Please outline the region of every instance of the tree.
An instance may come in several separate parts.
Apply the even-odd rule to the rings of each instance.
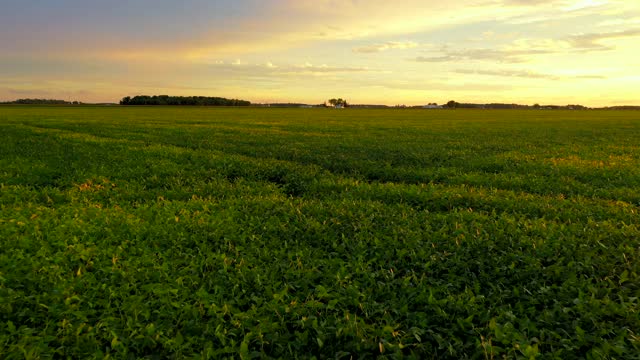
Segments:
[[[459,107],[460,104],[455,101],[451,100],[452,101],[447,102],[447,104],[446,104],[448,108],[455,108]]]
[[[348,106],[347,101],[341,98],[336,99],[334,98],[331,99],[327,101],[331,106],[335,107],[339,106],[346,107]]]

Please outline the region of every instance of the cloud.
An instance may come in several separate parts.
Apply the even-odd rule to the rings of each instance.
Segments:
[[[547,79],[556,80],[561,78],[555,75],[539,73],[531,71],[521,70],[479,70],[457,69],[453,73],[472,75],[482,75],[504,77],[516,77],[520,78],[541,79]]]
[[[372,83],[368,85],[373,88],[381,88],[397,90],[402,90],[414,92],[423,92],[435,89],[439,91],[459,91],[463,92],[474,91],[499,91],[512,89],[513,85],[505,84],[482,83],[474,82],[467,82],[465,81],[458,83],[435,82],[429,81],[421,82],[419,85],[412,81],[389,81],[382,83]]]
[[[553,3],[552,1],[546,0],[506,0],[502,2],[504,5],[525,6],[534,6]]]
[[[232,73],[241,74],[247,76],[258,76],[265,77],[291,75],[315,75],[345,73],[362,73],[376,71],[366,67],[350,66],[333,66],[325,64],[315,65],[309,62],[297,65],[277,65],[271,62],[256,64],[251,64],[238,59],[230,63],[218,60],[206,65],[211,69],[221,73]]]
[[[367,68],[363,67],[339,67],[329,66],[324,64],[317,66],[310,63],[305,63],[305,64],[287,68],[283,69],[283,72],[292,73],[334,73],[357,72],[364,72],[371,71]]]
[[[581,17],[595,16],[599,17],[608,16],[613,16],[617,17],[635,7],[631,1],[607,0],[558,0],[554,1],[520,0],[506,0],[503,5],[510,6],[514,6],[522,10],[505,19],[504,22],[512,25],[531,26],[542,24],[556,23],[560,21],[568,22]]]
[[[410,41],[404,42],[389,42],[359,47],[353,49],[354,52],[363,53],[375,53],[384,51],[392,49],[409,49],[418,47],[419,45],[418,43]]]
[[[444,54],[435,56],[421,56],[413,58],[412,61],[429,63],[467,61],[493,61],[505,63],[517,63],[526,61],[526,57],[532,55],[549,54],[553,51],[537,49],[521,50],[488,49],[484,48],[482,49],[444,50]]]
[[[557,80],[568,78],[579,79],[605,79],[606,77],[599,75],[580,75],[566,76],[542,73],[525,70],[480,70],[458,69],[453,71],[454,73],[470,75],[480,75],[501,77],[538,79]]]
[[[640,29],[629,29],[623,31],[572,35],[563,39],[517,39],[510,44],[496,49],[486,48],[453,50],[446,46],[437,54],[432,56],[419,56],[410,60],[417,62],[431,63],[469,61],[490,61],[504,63],[517,63],[524,62],[533,56],[572,53],[578,52],[582,53],[615,50],[616,46],[603,44],[600,41],[640,36]]]
[[[610,3],[606,0],[581,0],[574,3],[570,3],[566,5],[563,9],[564,11],[569,12],[577,11],[586,9],[597,8]]]
[[[600,41],[622,38],[635,37],[640,36],[640,28],[635,28],[622,31],[599,33],[592,33],[575,35],[568,38],[567,40],[573,48],[582,51],[602,51],[616,49],[613,46],[601,44]]]
[[[598,23],[596,26],[601,27],[614,27],[634,25],[640,25],[640,16],[634,16],[636,17],[621,18],[617,18],[604,20]]]

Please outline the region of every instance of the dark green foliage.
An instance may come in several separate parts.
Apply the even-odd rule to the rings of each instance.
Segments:
[[[13,101],[3,103],[6,104],[17,104],[26,105],[24,104],[31,105],[58,105],[73,104],[73,103],[77,104],[79,102],[75,101],[72,103],[64,100],[48,99],[32,99],[26,98],[28,99],[20,99]]]
[[[179,96],[171,96],[165,95],[153,96],[139,95],[141,96],[128,97],[124,97],[120,102],[121,105],[171,105],[194,106],[248,106],[252,104],[248,101],[235,99],[229,99],[218,97],[191,96],[187,97]]]
[[[0,107],[0,359],[44,358],[339,358],[604,359],[636,359],[640,351],[640,147],[640,123],[637,112],[356,110],[84,107],[76,108]]]
[[[341,98],[335,99],[337,98],[333,98],[327,101],[332,106],[336,107],[340,106],[341,107],[348,107],[348,105],[347,101]]]

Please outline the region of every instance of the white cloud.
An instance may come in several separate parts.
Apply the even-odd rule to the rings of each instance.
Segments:
[[[610,45],[605,45],[600,42],[607,40],[640,36],[640,28],[633,28],[629,30],[600,33],[590,33],[571,36],[568,40],[571,45],[576,49],[584,51],[603,50],[610,50],[615,48]]]
[[[318,73],[336,73],[359,72],[367,72],[371,70],[365,67],[349,67],[329,66],[326,64],[318,65],[314,65],[308,62],[301,65],[285,68],[282,71],[289,74],[294,73],[305,73],[309,74]]]
[[[510,43],[496,48],[479,48],[453,49],[445,46],[440,51],[429,56],[421,56],[410,59],[417,62],[437,63],[442,62],[475,61],[490,61],[504,63],[513,63],[526,62],[535,56],[559,54],[582,53],[608,51],[617,49],[614,45],[604,44],[602,42],[615,39],[640,37],[640,28],[621,31],[580,34],[573,35],[560,39],[521,38]]]
[[[602,0],[580,0],[568,5],[564,7],[563,6],[563,11],[567,11],[568,12],[586,9],[599,7],[604,5],[608,5],[610,1]]]
[[[375,71],[366,67],[350,66],[332,66],[325,64],[315,65],[309,62],[297,65],[277,65],[271,62],[253,64],[243,61],[237,60],[230,63],[222,61],[218,61],[205,65],[214,70],[220,73],[226,72],[236,74],[243,74],[247,76],[258,76],[267,77],[275,75],[310,75],[344,73],[357,73],[370,72]]]
[[[598,27],[612,27],[629,26],[640,25],[640,16],[638,17],[624,18],[620,18],[610,19],[602,21],[597,24]]]
[[[606,77],[599,75],[590,75],[592,74],[582,75],[579,74],[569,75],[551,74],[543,73],[527,70],[510,69],[490,70],[486,70],[482,69],[478,70],[462,69],[458,69],[453,72],[460,74],[473,75],[478,75],[498,77],[522,78],[535,79],[557,80],[566,79],[605,79]]]
[[[353,49],[354,52],[363,53],[373,53],[380,52],[392,49],[409,49],[418,47],[419,45],[418,43],[411,41],[406,41],[404,42],[389,42],[370,45],[359,47]]]

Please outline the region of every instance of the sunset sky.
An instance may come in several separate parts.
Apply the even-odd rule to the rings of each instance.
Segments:
[[[331,97],[344,97],[352,103],[417,104],[455,100],[460,102],[579,103],[590,106],[640,104],[640,1],[636,0],[350,0],[337,1],[329,0],[129,0],[99,1],[83,0],[0,0],[0,100],[32,97],[112,103],[127,95],[152,94],[221,96],[245,99],[255,102],[295,102],[320,103]]]

